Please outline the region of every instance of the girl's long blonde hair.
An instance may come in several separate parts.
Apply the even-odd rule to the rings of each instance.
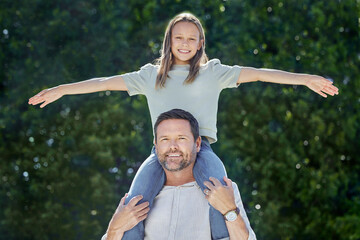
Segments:
[[[189,22],[194,23],[197,27],[199,31],[200,35],[200,41],[203,40],[201,48],[200,48],[192,59],[190,59],[190,67],[189,74],[184,82],[185,84],[189,84],[193,82],[198,74],[201,64],[205,64],[208,60],[208,58],[205,52],[205,36],[203,28],[200,22],[193,14],[189,13],[182,13],[175,16],[169,23],[166,29],[163,44],[161,51],[161,55],[157,62],[160,66],[156,81],[156,89],[165,87],[166,79],[169,77],[168,74],[174,62],[173,55],[171,51],[171,42],[172,30],[176,23],[181,22]]]

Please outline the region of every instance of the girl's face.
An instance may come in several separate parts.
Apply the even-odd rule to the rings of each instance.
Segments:
[[[171,51],[173,55],[174,59],[174,64],[182,65],[189,64],[191,59],[194,57],[197,52],[201,48],[203,40],[200,40],[200,34],[198,29],[196,25],[190,22],[179,22],[175,24],[172,30],[171,45]]]

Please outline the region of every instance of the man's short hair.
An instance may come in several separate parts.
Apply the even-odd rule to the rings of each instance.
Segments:
[[[181,119],[186,120],[189,122],[194,139],[195,141],[199,136],[199,126],[197,121],[194,116],[190,113],[184,110],[180,109],[173,109],[171,110],[163,113],[159,115],[154,125],[155,143],[157,140],[157,130],[158,126],[161,122],[165,120],[176,119]]]

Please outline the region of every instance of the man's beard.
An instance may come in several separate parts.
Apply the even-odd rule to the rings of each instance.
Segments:
[[[178,150],[179,151],[169,151],[163,154],[157,154],[158,158],[159,161],[163,168],[169,171],[175,172],[176,171],[180,171],[186,168],[190,165],[195,161],[197,154],[196,147],[195,144],[193,150],[189,154],[185,154],[182,152]],[[171,159],[172,158],[166,155],[171,154],[173,153],[179,153],[182,158],[182,159],[172,161]],[[177,166],[175,167],[170,167],[170,162],[178,162]]]

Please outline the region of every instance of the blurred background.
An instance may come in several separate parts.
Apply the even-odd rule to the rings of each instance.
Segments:
[[[42,109],[27,104],[28,99],[43,89],[66,83],[135,71],[158,57],[166,25],[170,19],[180,12],[190,11],[200,18],[206,31],[207,53],[210,58],[219,58],[223,64],[270,68],[321,75],[332,79],[339,90],[339,95],[325,99],[303,86],[280,85],[256,82],[241,85],[236,89],[224,90],[220,98],[218,121],[218,142],[212,146],[226,166],[230,178],[237,182],[251,223],[259,239],[360,239],[360,69],[360,0],[270,0],[264,1],[242,0],[150,0],[146,1],[134,0],[1,0],[0,8],[0,239],[100,239],[120,199],[128,189],[138,167],[149,154],[152,146],[152,131],[145,96],[129,97],[126,92],[104,92],[64,97]]]

